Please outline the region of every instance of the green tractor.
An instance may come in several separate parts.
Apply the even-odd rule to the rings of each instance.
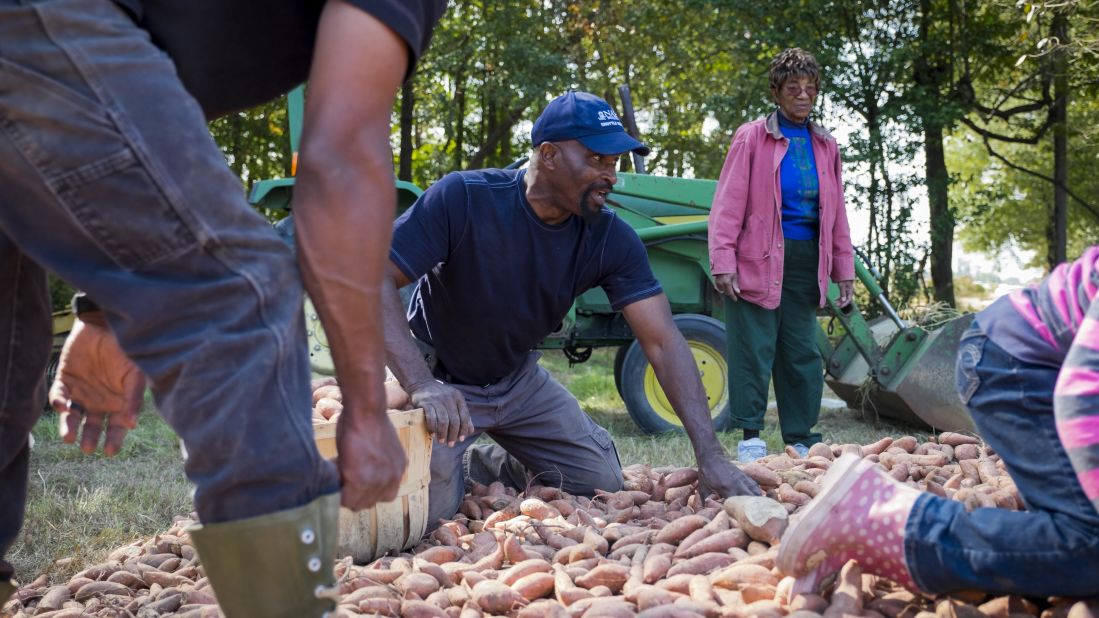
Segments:
[[[842,310],[835,305],[839,289],[832,283],[825,312],[842,323],[845,335],[834,345],[822,327],[816,342],[825,362],[827,384],[852,408],[873,407],[879,414],[940,430],[973,431],[973,423],[953,391],[953,359],[958,339],[969,318],[955,320],[932,332],[902,321],[889,304],[873,273],[860,258],[856,258],[857,277],[888,317],[869,323],[854,303]],[[707,220],[717,181],[622,173],[607,203],[635,230],[647,247],[650,263],[669,300],[675,323],[689,344],[703,382],[715,429],[730,429],[729,394],[733,386],[727,360],[730,350],[726,335],[725,301],[713,288],[707,249]],[[603,290],[596,288],[581,294],[557,329],[541,342],[540,349],[559,350],[573,363],[585,362],[597,347],[615,347],[614,381],[632,419],[645,433],[661,433],[682,427],[622,314],[613,311]],[[275,210],[290,208],[294,177],[259,181],[253,185],[248,200],[258,207]],[[334,370],[317,314],[307,300],[306,315],[314,372],[330,375]],[[300,88],[289,95],[292,152],[297,153],[303,96]],[[398,181],[397,215],[413,204],[423,190],[410,183]]]

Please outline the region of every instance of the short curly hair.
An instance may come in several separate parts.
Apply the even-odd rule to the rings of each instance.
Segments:
[[[791,77],[808,77],[812,79],[815,86],[819,89],[820,81],[820,68],[819,64],[813,55],[799,48],[788,48],[779,53],[771,62],[769,73],[770,85],[773,92],[780,89],[787,79]]]

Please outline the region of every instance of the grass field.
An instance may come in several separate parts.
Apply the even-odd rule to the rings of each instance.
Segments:
[[[183,474],[178,443],[173,433],[147,403],[138,428],[128,435],[124,448],[115,458],[82,455],[76,447],[59,442],[55,416],[47,413],[34,429],[36,445],[32,453],[28,505],[23,531],[6,558],[14,564],[18,581],[29,581],[41,573],[49,573],[52,581],[63,581],[86,566],[105,560],[110,550],[169,528],[173,516],[189,514],[191,507],[191,488]],[[569,368],[567,360],[558,352],[548,352],[542,363],[577,396],[583,408],[613,435],[623,464],[694,465],[690,443],[682,433],[648,437],[633,424],[615,388],[612,369],[614,349],[597,350],[589,362]],[[829,442],[866,444],[886,435],[920,434],[908,427],[863,418],[859,412],[822,410],[819,428]],[[767,427],[762,434],[772,450],[782,448],[774,412],[767,414]],[[727,450],[734,454],[739,431],[719,435]]]

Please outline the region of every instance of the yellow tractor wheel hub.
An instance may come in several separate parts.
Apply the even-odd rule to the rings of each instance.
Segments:
[[[717,417],[723,410],[728,400],[728,367],[725,359],[719,350],[704,342],[687,340],[698,369],[710,409],[711,418]],[[645,367],[644,384],[646,398],[653,410],[666,421],[677,426],[682,426],[682,423],[674,411],[658,381],[653,366],[650,364]]]

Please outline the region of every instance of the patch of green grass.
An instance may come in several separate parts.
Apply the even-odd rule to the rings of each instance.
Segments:
[[[76,445],[65,444],[59,439],[56,414],[45,414],[32,430],[36,443],[31,455],[27,507],[21,534],[5,558],[15,566],[17,580],[29,581],[39,574],[48,573],[53,581],[63,581],[86,566],[104,561],[111,550],[170,527],[173,517],[191,512],[191,487],[184,477],[180,452],[174,433],[147,402],[136,429],[128,434],[122,449],[114,458],[82,454]],[[70,564],[56,565],[56,561],[63,558],[73,558]]]
[[[690,442],[682,431],[659,435],[645,435],[631,419],[614,385],[613,368],[615,348],[601,348],[594,351],[589,361],[569,367],[568,360],[559,352],[547,350],[540,363],[576,396],[582,408],[599,424],[608,430],[614,438],[623,465],[639,464],[693,466],[695,462]],[[848,443],[869,444],[885,436],[915,435],[925,440],[926,434],[909,426],[848,409],[836,410],[822,409],[817,427],[827,442],[842,444]],[[771,452],[780,452],[784,447],[775,410],[771,409],[765,414],[765,427],[761,434]],[[735,455],[737,443],[741,438],[740,431],[718,433],[719,440],[730,455]],[[827,388],[824,397],[837,398]]]

